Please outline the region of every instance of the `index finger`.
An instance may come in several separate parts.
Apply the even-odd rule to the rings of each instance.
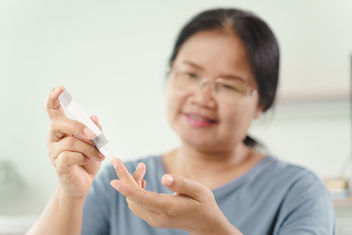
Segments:
[[[54,88],[51,90],[47,99],[46,106],[47,111],[48,115],[51,120],[53,119],[65,117],[66,116],[62,107],[58,99],[58,97],[64,89],[64,87],[60,86],[55,88]]]
[[[173,195],[158,193],[150,191],[145,190],[139,187],[134,187],[123,181],[119,180],[112,180],[110,183],[112,187],[113,187],[123,195],[129,200],[147,208],[153,209],[164,208],[169,208],[174,202],[175,197]]]
[[[112,164],[115,169],[115,171],[117,175],[121,181],[124,181],[134,187],[138,186],[137,183],[133,177],[128,171],[128,170],[124,164],[120,159],[116,158],[115,157],[112,161],[111,159]]]

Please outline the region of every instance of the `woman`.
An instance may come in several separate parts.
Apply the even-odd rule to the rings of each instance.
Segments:
[[[334,234],[334,216],[329,194],[318,177],[308,170],[265,155],[256,149],[256,142],[246,135],[251,121],[269,109],[274,101],[278,81],[279,53],[277,41],[267,24],[253,14],[235,9],[216,9],[200,13],[183,28],[176,42],[171,58],[168,85],[168,117],[170,125],[181,140],[181,147],[160,156],[152,156],[124,164],[117,158],[96,176],[103,157],[91,143],[93,134],[81,124],[66,117],[57,99],[64,88],[58,87],[49,94],[47,108],[51,123],[48,141],[49,155],[56,169],[60,183],[42,215],[27,234],[188,234],[280,234]],[[99,119],[91,117],[97,124]]]

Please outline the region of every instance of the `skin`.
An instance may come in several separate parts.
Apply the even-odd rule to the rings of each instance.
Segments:
[[[162,177],[162,184],[176,193],[168,195],[145,191],[133,178],[119,159],[112,162],[120,179],[110,182],[115,189],[125,196],[131,210],[138,216],[155,227],[175,228],[185,230],[192,234],[241,234],[241,232],[228,221],[217,205],[211,190],[221,186],[245,173],[264,157],[261,153],[247,147],[242,143],[252,120],[260,115],[262,109],[258,104],[258,95],[254,95],[240,98],[232,103],[220,102],[214,96],[211,88],[207,86],[195,92],[187,92],[173,87],[169,82],[168,93],[168,117],[170,125],[183,142],[179,148],[163,156],[163,161],[168,173]],[[175,65],[186,64],[201,73],[209,79],[214,80],[219,77],[239,76],[250,85],[255,86],[255,82],[248,61],[246,51],[241,41],[235,34],[218,31],[200,32],[187,40],[181,48],[174,62]],[[184,116],[188,113],[196,113],[217,121],[209,127],[196,127],[191,125]]]
[[[167,106],[169,123],[176,134],[180,137],[182,144],[180,148],[165,155],[163,159],[168,172],[184,175],[201,183],[213,189],[237,177],[247,171],[261,159],[263,155],[245,146],[242,141],[246,136],[252,120],[260,116],[262,109],[258,104],[258,94],[240,98],[232,103],[218,102],[214,96],[209,86],[203,88],[194,93],[185,92],[168,86],[168,101]],[[212,80],[225,75],[233,75],[244,78],[248,84],[255,88],[255,81],[250,68],[245,48],[242,42],[235,34],[221,31],[205,31],[197,34],[186,41],[181,48],[174,62],[177,65],[191,62],[200,68],[193,68]],[[215,119],[217,123],[208,128],[196,128],[189,124],[184,114],[194,112],[206,115]]]
[[[70,119],[65,116],[63,109],[58,101],[58,97],[65,88],[59,87],[50,91],[46,105],[48,115],[51,121],[50,129],[47,140],[48,155],[56,171],[59,180],[59,184],[55,192],[47,204],[41,216],[26,234],[48,234],[48,230],[53,235],[72,235],[81,234],[81,226],[83,207],[88,191],[99,169],[104,156],[100,154],[91,141],[94,135],[79,122]],[[145,171],[144,167],[139,167],[133,176],[138,181],[141,186],[146,185],[141,178]],[[91,119],[101,128],[97,117],[92,115]]]
[[[129,173],[122,161],[116,158],[111,161],[119,178],[111,181],[111,186],[125,196],[130,209],[138,216],[154,227],[167,228],[175,228],[187,231],[192,235],[223,234],[242,234],[226,218],[218,207],[211,189],[217,188],[242,175],[263,158],[262,154],[245,146],[243,142],[252,120],[260,115],[262,109],[258,104],[258,94],[239,98],[230,104],[218,101],[208,85],[194,92],[186,92],[169,85],[168,89],[167,112],[170,125],[181,140],[181,147],[165,154],[162,159],[168,172],[161,180],[164,186],[175,192],[171,195],[155,193],[145,190],[146,183],[143,178],[147,169],[142,162],[133,174]],[[66,118],[57,98],[64,88],[60,87],[50,92],[47,103],[47,110],[51,123],[48,139],[49,156],[60,180],[58,188],[48,203],[42,215],[27,234],[45,234],[48,230],[53,234],[80,234],[83,206],[86,196],[100,165],[102,158],[91,142],[92,133],[87,133],[83,124]],[[252,75],[244,45],[234,33],[225,31],[206,31],[197,33],[186,41],[181,48],[173,64],[178,65],[187,63],[210,80],[231,75],[236,75],[255,88],[255,81]],[[215,124],[201,128],[190,125],[185,117],[185,113],[196,113],[215,120]],[[98,118],[92,117],[93,121],[98,124]]]

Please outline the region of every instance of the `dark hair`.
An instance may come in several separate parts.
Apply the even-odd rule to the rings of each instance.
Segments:
[[[259,96],[259,103],[263,108],[263,112],[267,111],[274,103],[278,83],[279,71],[279,60],[280,56],[278,43],[272,31],[266,23],[254,14],[250,12],[237,9],[212,9],[200,13],[190,20],[182,29],[176,41],[173,51],[169,60],[170,67],[184,42],[197,33],[202,31],[217,30],[222,30],[227,31],[230,29],[240,38],[245,46],[251,68],[257,84]],[[248,135],[244,141],[246,145],[253,147],[259,143]]]

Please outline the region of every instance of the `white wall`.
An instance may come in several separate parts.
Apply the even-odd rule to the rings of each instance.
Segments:
[[[10,194],[0,200],[0,213],[15,214],[38,214],[57,184],[55,173],[48,159],[45,143],[49,122],[45,112],[45,100],[50,88],[63,84],[89,112],[99,116],[106,134],[115,145],[122,159],[127,160],[150,154],[158,154],[177,145],[178,141],[169,128],[165,118],[164,77],[167,60],[176,36],[182,25],[194,14],[209,7],[222,6],[240,7],[254,11],[269,23],[279,39],[282,55],[280,94],[281,99],[339,97],[342,101],[336,102],[283,104],[278,106],[272,119],[268,114],[255,124],[251,132],[260,137],[274,154],[284,159],[310,167],[323,177],[337,174],[343,161],[351,152],[351,140],[347,97],[349,90],[349,56],[352,52],[352,0],[340,0],[252,1],[206,1],[202,0],[184,1],[159,1],[57,0],[0,0],[0,120],[2,125],[0,139],[0,160],[9,159],[17,165],[26,185],[17,197]]]

